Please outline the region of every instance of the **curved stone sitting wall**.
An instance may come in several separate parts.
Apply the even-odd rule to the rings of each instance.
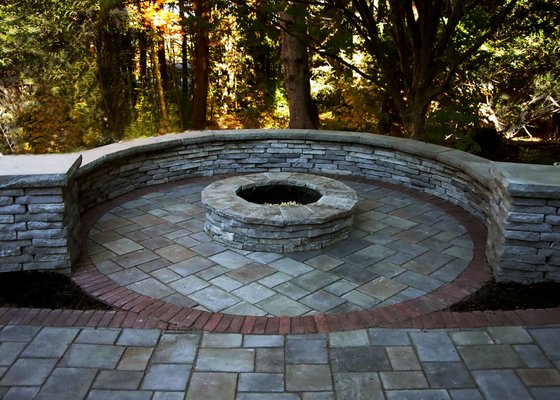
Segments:
[[[201,176],[272,171],[341,175],[357,175],[370,179],[400,184],[437,196],[459,206],[483,222],[488,227],[487,257],[497,279],[529,282],[560,279],[560,168],[555,166],[525,165],[496,163],[456,150],[410,140],[363,133],[299,130],[243,130],[191,132],[114,144],[73,155],[34,156],[43,159],[63,156],[65,161],[54,173],[66,177],[56,186],[63,195],[60,204],[63,208],[61,230],[66,238],[55,243],[57,265],[49,264],[51,268],[68,270],[76,254],[72,233],[79,224],[76,208],[82,213],[111,199],[143,187]],[[37,260],[45,260],[43,243],[38,239],[22,239],[9,233],[14,226],[23,229],[22,220],[32,220],[37,209],[29,206],[34,199],[20,200],[27,193],[33,194],[33,179],[39,180],[45,174],[31,173],[25,181],[18,180],[17,166],[23,162],[23,157],[0,157],[0,167],[7,165],[0,174],[0,270],[41,268]],[[44,236],[48,225],[40,225],[22,237]],[[76,168],[82,156],[81,167]],[[73,160],[72,168],[66,167]]]

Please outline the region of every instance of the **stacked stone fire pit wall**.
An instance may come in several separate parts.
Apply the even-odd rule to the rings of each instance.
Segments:
[[[456,150],[415,141],[364,133],[297,130],[241,130],[192,132],[115,144],[83,152],[81,168],[66,167],[64,183],[57,186],[63,196],[64,231],[72,233],[79,224],[76,208],[82,213],[98,205],[139,188],[201,176],[205,176],[275,171],[362,177],[406,186],[441,198],[459,206],[484,223],[488,227],[487,257],[497,279],[505,281],[535,282],[549,280],[560,281],[560,167],[496,163]],[[1,231],[0,270],[40,268],[37,259],[13,258],[26,253],[25,244],[9,233],[18,226],[23,230],[22,219],[34,220],[28,208],[9,207],[17,204],[16,195],[9,183],[17,173],[18,166],[30,162],[28,158],[4,157],[12,167],[0,171],[3,204],[0,208]],[[75,252],[70,241],[64,261],[59,254],[51,260],[50,268],[66,269]],[[35,187],[31,178],[16,193],[25,193]],[[68,183],[75,180],[80,189],[76,200]],[[79,163],[80,155],[53,156],[35,157],[64,157]],[[40,181],[44,174],[37,173],[33,178]],[[22,213],[17,219],[12,209]]]

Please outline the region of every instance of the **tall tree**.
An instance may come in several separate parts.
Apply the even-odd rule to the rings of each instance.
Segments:
[[[102,94],[106,135],[113,140],[118,140],[123,137],[125,128],[130,121],[131,112],[132,64],[134,52],[130,35],[127,29],[125,5],[123,0],[104,0],[100,2],[99,18],[96,36],[96,50],[99,72],[98,79]]]
[[[210,55],[209,40],[210,8],[207,0],[192,0],[195,17],[193,24],[194,39],[195,43],[193,62],[193,87],[192,116],[191,127],[194,129],[206,129],[207,123],[208,88],[209,86],[209,67]]]
[[[189,64],[188,43],[187,26],[188,22],[187,17],[187,11],[186,0],[178,0],[179,8],[179,13],[181,29],[181,86],[179,110],[180,114],[181,127],[183,130],[187,129],[187,124],[190,107],[189,79],[190,81],[189,70]]]
[[[361,71],[374,82],[383,84],[396,105],[403,123],[405,134],[411,138],[423,139],[427,111],[432,101],[450,88],[459,68],[475,55],[480,48],[496,31],[513,10],[516,0],[505,0],[486,2],[479,0],[353,0],[349,6],[345,0],[336,0],[337,6],[344,11],[347,21],[361,38],[364,50],[374,58],[382,76],[382,82],[378,81],[375,75],[370,75],[365,71]],[[322,4],[331,6],[330,1]]]
[[[306,6],[302,4],[289,4],[286,10],[280,14],[281,38],[281,59],[284,72],[284,78],[290,113],[290,120],[289,127],[293,129],[316,129],[319,124],[317,108],[312,99],[310,83],[311,74],[309,66],[308,51],[308,36],[306,30]]]

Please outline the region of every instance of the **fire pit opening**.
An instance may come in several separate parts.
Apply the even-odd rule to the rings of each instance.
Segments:
[[[277,183],[258,186],[252,186],[242,187],[237,191],[237,195],[250,203],[272,205],[281,205],[285,204],[296,205],[304,205],[316,202],[322,197],[321,193],[308,187],[289,184]]]

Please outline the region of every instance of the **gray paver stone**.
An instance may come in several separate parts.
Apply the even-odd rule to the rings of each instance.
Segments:
[[[381,383],[377,373],[339,373],[334,376],[337,398],[341,400],[367,399],[374,400],[384,400],[383,392],[381,387]]]
[[[487,399],[515,400],[531,398],[530,394],[522,383],[512,370],[489,370],[485,371],[473,371],[472,374],[479,388]]]
[[[186,389],[187,384],[191,370],[191,365],[187,364],[152,364],[147,369],[141,388],[145,390],[181,391]]]
[[[542,329],[533,329],[529,330],[530,334],[534,337],[537,343],[545,352],[552,361],[560,360],[560,347],[558,344],[558,338],[560,338],[560,328],[544,328]]]
[[[307,393],[303,393],[303,400],[335,400],[333,392],[305,392]]]
[[[240,373],[239,378],[238,390],[241,392],[282,392],[284,389],[284,378],[283,374],[265,373]]]
[[[184,393],[182,392],[156,392],[153,397],[152,400],[184,400]]]
[[[328,365],[317,365],[302,364],[298,365],[286,365],[286,386],[288,391],[328,391],[332,390],[331,373]]]
[[[517,369],[516,372],[526,386],[555,386],[560,387],[560,373],[555,369],[547,368],[549,369],[537,368],[532,369]]]
[[[393,370],[399,371],[410,370],[420,370],[421,366],[412,346],[398,346],[396,347],[386,347],[386,351]]]
[[[334,372],[374,372],[391,370],[389,362],[384,350],[382,347],[373,347],[364,346],[360,347],[348,347],[332,348],[330,354],[332,368]]]
[[[326,340],[289,340],[288,338],[286,349],[286,362],[289,364],[324,364],[328,363],[328,353]]]
[[[33,400],[36,396],[40,389],[40,387],[11,387],[2,398],[4,400]],[[0,397],[2,394],[0,391]]]
[[[244,335],[243,346],[246,347],[280,347],[284,346],[284,336],[278,335]]]
[[[201,347],[204,348],[228,348],[241,347],[243,335],[239,334],[204,334]]]
[[[329,334],[329,343],[331,347],[346,347],[365,346],[369,346],[369,339],[368,334],[366,330],[355,330],[353,331],[333,332]]]
[[[516,326],[512,327],[490,327],[487,329],[490,334],[494,339],[495,343],[508,344],[519,344],[530,343],[533,341],[531,337],[527,332],[525,328],[520,326]]]
[[[107,389],[134,390],[138,388],[143,376],[143,372],[141,371],[108,370],[100,371],[94,383],[93,387],[97,389]]]
[[[442,331],[433,331],[431,332],[414,332],[410,334],[417,351],[419,359],[423,362],[438,361],[460,361],[459,355],[446,332]]]
[[[118,336],[122,331],[118,329],[104,329],[83,329],[75,340],[75,343],[94,344],[114,344]]]
[[[111,369],[115,368],[121,356],[124,351],[124,347],[118,346],[103,345],[83,344],[75,344],[71,345],[61,361],[61,366],[72,367],[97,368],[106,369]]]
[[[479,390],[477,389],[453,389],[448,391],[452,399],[453,400],[483,400],[482,396]]]
[[[256,351],[256,365],[255,372],[267,372],[271,373],[276,372],[284,372],[284,349],[280,348],[257,348]]]
[[[10,325],[4,327],[0,332],[0,341],[4,342],[5,341],[27,342],[31,340],[41,329],[41,327],[33,326],[24,326]]]
[[[91,384],[95,377],[97,371],[95,369],[73,368],[56,368],[53,372],[37,396],[37,400],[50,400],[54,399],[61,400],[74,400],[84,398]]]
[[[443,362],[441,363],[424,363],[424,372],[432,388],[444,388],[448,389],[453,388],[467,388],[476,387],[468,371],[462,362]]]
[[[62,356],[70,344],[79,332],[79,329],[67,328],[52,328],[46,327],[41,330],[28,346],[22,355],[30,357],[49,357],[56,358]]]
[[[116,400],[151,400],[153,392],[149,391],[136,391],[114,390],[92,390],[86,400],[109,400],[107,399]]]
[[[186,400],[214,399],[227,400],[233,400],[235,396],[236,383],[237,375],[232,373],[220,373],[194,372],[186,396]]]
[[[538,387],[536,388],[531,388],[531,390],[530,390],[532,394],[534,399],[539,400],[556,400],[560,398],[560,388],[556,387]]]
[[[14,362],[25,347],[27,343],[23,342],[5,342],[0,344],[0,366],[10,366]]]
[[[400,390],[388,391],[386,392],[387,400],[450,400],[448,392],[442,389],[427,389],[423,390]]]
[[[155,345],[159,339],[160,331],[156,330],[150,330],[146,329],[142,330],[136,329],[123,329],[121,334],[117,342],[118,345],[128,346],[145,347],[151,347]]]
[[[386,372],[380,372],[380,378],[382,382],[384,388],[389,390],[402,389],[419,389],[428,387],[428,383],[424,375],[421,371],[390,371]]]
[[[477,330],[475,331],[460,331],[450,332],[450,335],[453,341],[456,345],[471,345],[492,344],[493,341],[486,331],[482,330]]]
[[[411,344],[410,339],[406,331],[400,330],[378,329],[369,329],[368,332],[371,344],[377,346],[408,346]]]
[[[0,385],[7,386],[33,386],[42,384],[55,366],[57,359],[41,359],[19,358],[5,374],[0,383]]]
[[[162,334],[159,344],[155,347],[151,362],[170,363],[175,363],[192,364],[195,358],[198,345],[200,338],[200,334],[174,334],[171,333],[167,334]]]
[[[141,371],[145,370],[148,363],[152,354],[153,350],[152,348],[140,347],[127,347],[118,365],[117,369],[122,370],[137,371]]]
[[[300,395],[293,393],[239,393],[235,400],[300,400]]]
[[[475,346],[458,346],[458,349],[462,356],[465,363],[469,369],[483,369],[506,368],[511,368],[522,367],[523,363],[510,345],[477,345]]]
[[[213,372],[217,371],[224,372],[252,372],[253,370],[255,355],[255,349],[200,349],[196,365],[196,371],[209,371]]]
[[[513,347],[516,352],[526,366],[530,368],[547,368],[552,367],[552,365],[546,356],[538,346],[529,344],[524,345],[514,345]]]

